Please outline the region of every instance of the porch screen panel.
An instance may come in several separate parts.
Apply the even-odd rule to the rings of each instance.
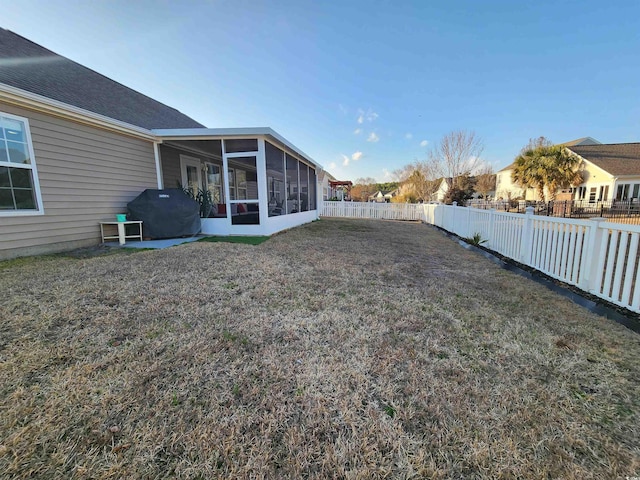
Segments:
[[[229,165],[235,172],[235,178],[236,200],[258,200],[257,174],[256,165],[256,158],[252,156],[250,157],[242,157],[229,159]]]
[[[230,206],[231,219],[232,225],[256,225],[260,223],[259,214],[258,193],[256,160],[256,156],[248,156],[246,157],[239,157],[229,158],[229,164],[235,173],[235,187],[236,191],[235,200],[232,200]]]
[[[256,152],[258,149],[258,144],[257,139],[232,139],[228,140],[224,140],[225,150],[226,153]]]
[[[300,211],[308,211],[308,166],[300,161],[299,164],[299,168],[300,190]]]
[[[285,180],[285,175],[284,152],[278,148],[265,141],[266,168],[267,174],[266,179],[267,183],[268,201],[268,217],[282,215],[286,213],[286,208],[285,203],[286,199]]]
[[[206,176],[207,184],[207,188],[211,194],[212,200],[214,204],[219,204],[224,203],[222,172],[222,165],[206,162],[207,178]]]
[[[299,186],[298,173],[298,160],[286,153],[286,179],[287,184],[286,186],[287,192],[286,213],[288,214],[300,212]]]
[[[317,183],[315,169],[309,166],[309,210],[316,210],[316,198],[317,192],[316,194]]]

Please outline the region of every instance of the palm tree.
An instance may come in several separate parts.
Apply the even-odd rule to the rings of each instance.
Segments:
[[[546,168],[546,183],[551,201],[555,200],[558,189],[576,186],[583,182],[583,177],[581,169],[582,161],[580,157],[561,145],[547,147],[543,149],[544,160]]]
[[[549,194],[549,199],[553,201],[559,188],[564,188],[582,183],[582,173],[580,169],[582,163],[580,158],[565,147],[560,145],[553,145],[542,136],[535,140],[531,140],[528,146],[524,148],[515,160],[512,175],[513,182],[525,188],[535,188],[540,200],[544,200],[545,186]]]
[[[516,158],[514,162],[514,167],[512,171],[512,181],[524,188],[534,188],[540,200],[544,200],[545,174],[544,159],[541,154],[540,147],[535,148],[525,148]]]

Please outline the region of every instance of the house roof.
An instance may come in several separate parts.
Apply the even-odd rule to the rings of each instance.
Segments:
[[[581,138],[560,144],[561,145],[568,147],[574,146],[589,145],[597,145],[602,143],[598,141],[591,137],[584,137],[582,138]]]
[[[619,144],[606,144],[588,145],[572,146],[569,149],[614,176],[633,175],[640,175],[640,143],[621,143]]]
[[[577,139],[573,140],[559,144],[568,147],[587,145],[602,145],[599,141],[591,137],[584,137]],[[512,170],[514,168],[515,162],[513,162],[496,173]]]
[[[175,109],[153,99],[49,50],[8,30],[0,28],[0,82],[7,85],[133,125],[147,129],[162,128],[197,128],[203,125]]]

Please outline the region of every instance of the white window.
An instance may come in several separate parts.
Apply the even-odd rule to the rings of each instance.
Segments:
[[[29,127],[27,119],[9,114],[0,113],[0,216],[9,216],[35,214],[40,214],[44,213]]]

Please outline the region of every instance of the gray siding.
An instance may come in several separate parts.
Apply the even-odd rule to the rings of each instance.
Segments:
[[[153,146],[151,142],[115,133],[37,112],[13,106],[0,102],[0,111],[27,118],[29,122],[45,215],[0,217],[0,259],[26,254],[43,253],[99,243],[100,239],[98,221],[113,220],[116,213],[126,212],[126,204],[146,188],[157,188]]]
[[[199,156],[191,153],[181,152],[174,148],[163,145],[160,145],[160,149],[161,165],[163,177],[163,182],[164,188],[177,188],[179,183],[181,183],[180,157],[180,153],[196,158],[200,158]]]

